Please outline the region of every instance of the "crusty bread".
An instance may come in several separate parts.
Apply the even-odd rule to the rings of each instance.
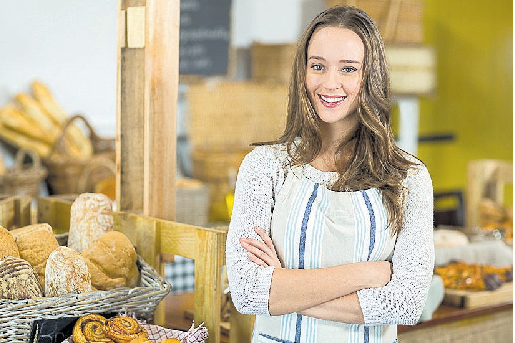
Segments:
[[[41,284],[39,282],[37,274],[29,263],[23,259],[11,256],[7,256],[0,259],[0,299],[18,300],[25,299],[35,298],[43,296]]]
[[[136,286],[138,282],[139,272],[136,263],[136,253],[134,248],[129,239],[123,233],[116,231],[112,231],[105,234],[94,244],[81,254],[86,258],[91,275],[92,283],[93,287],[102,290],[106,290],[121,287],[132,287]]]
[[[80,253],[81,253],[98,240],[104,234],[113,230],[112,203],[111,199],[106,195],[99,193],[83,193],[76,198],[71,207],[69,236],[68,241],[68,247]]]
[[[68,294],[77,294],[92,291],[91,282],[91,276],[88,270],[87,264],[84,258],[77,252],[67,247],[60,246],[51,253],[47,261],[45,277],[45,295],[50,297],[55,296],[60,296]]]
[[[51,252],[55,250],[59,245],[57,240],[53,234],[53,231],[50,225],[45,223],[30,225],[10,231],[14,238],[19,250],[20,257],[26,260],[34,268],[38,275],[41,284],[44,285],[45,275],[45,268],[47,260]]]
[[[6,256],[20,257],[18,247],[12,235],[8,230],[1,226],[0,227],[0,258],[2,258]]]

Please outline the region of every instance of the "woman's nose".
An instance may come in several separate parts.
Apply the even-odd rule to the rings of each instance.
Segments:
[[[331,90],[337,89],[342,87],[340,76],[338,70],[334,69],[335,68],[330,68],[325,74],[325,76],[323,84],[324,88]]]

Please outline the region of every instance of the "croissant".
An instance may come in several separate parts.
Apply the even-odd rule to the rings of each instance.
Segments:
[[[73,329],[73,343],[87,343],[91,342],[100,343],[115,343],[112,339],[107,336],[105,328],[106,318],[100,315],[96,314],[88,314],[78,319]]]

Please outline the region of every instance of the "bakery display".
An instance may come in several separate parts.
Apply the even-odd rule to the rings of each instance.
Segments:
[[[98,240],[104,234],[113,230],[112,203],[111,199],[106,195],[99,193],[83,193],[76,198],[71,207],[69,236],[68,241],[68,247],[80,253],[81,253]]]
[[[89,292],[92,291],[91,280],[91,276],[88,270],[86,260],[77,252],[67,247],[60,246],[51,253],[46,264],[45,287],[45,296],[50,297]]]
[[[116,231],[112,231],[103,235],[92,245],[81,254],[86,260],[91,276],[91,281],[94,288],[101,290],[107,290],[120,287],[133,287],[137,285],[139,281],[139,273],[136,261],[137,256],[134,247],[128,238],[122,233]]]
[[[45,270],[48,257],[59,245],[57,240],[54,235],[52,227],[49,224],[43,223],[30,225],[10,231],[18,247],[20,257],[27,261],[34,269],[38,275],[40,283],[44,286],[45,282]]]
[[[1,226],[0,227],[0,258],[7,256],[20,257],[18,247],[12,235],[8,230]]]
[[[509,282],[513,280],[513,266],[503,267],[497,267],[489,265],[474,264],[470,264],[462,262],[453,262],[441,267],[435,267],[435,274],[439,275],[443,280],[446,289],[471,290],[481,291],[482,290],[496,290],[505,282]]]
[[[6,256],[0,259],[0,299],[18,300],[35,298],[43,296],[41,284],[40,283],[37,274],[29,263],[23,259],[11,256]]]

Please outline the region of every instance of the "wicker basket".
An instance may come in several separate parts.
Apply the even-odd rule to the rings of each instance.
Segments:
[[[47,169],[41,165],[40,157],[32,150],[19,149],[16,155],[14,164],[12,168],[6,171],[5,175],[1,175],[1,193],[7,195],[29,195],[35,197],[39,196],[41,183],[47,175]],[[27,165],[23,162],[27,156],[31,158],[31,163]]]
[[[176,221],[182,223],[198,226],[206,226],[209,221],[208,217],[209,209],[209,191],[206,184],[199,180],[183,178],[176,181]]]
[[[422,24],[424,5],[424,1],[418,0],[326,0],[326,7],[328,8],[337,5],[349,5],[357,7],[363,10],[370,15],[378,27],[386,43],[404,44],[423,43],[423,22]]]
[[[252,149],[251,147],[231,146],[219,147],[197,147],[192,150],[191,154],[194,178],[202,181],[208,186],[209,192],[209,220],[212,222],[228,222],[230,219],[230,212],[226,200],[227,194],[233,191],[235,178],[240,165],[247,153]]]
[[[0,301],[0,343],[29,343],[32,321],[39,319],[54,319],[73,316],[81,316],[91,313],[117,313],[122,310],[134,311],[137,317],[148,320],[152,319],[154,310],[159,303],[171,290],[171,286],[151,267],[138,255],[137,263],[141,273],[140,287],[130,288],[122,288],[105,291],[100,291],[77,294],[72,294],[64,296],[11,301]]]
[[[97,135],[92,127],[83,116],[78,115],[69,118],[63,126],[61,134],[52,147],[48,156],[43,161],[48,170],[47,182],[49,187],[49,192],[51,195],[70,194],[80,194],[79,181],[85,167],[95,161],[95,159],[104,158],[115,161],[115,138],[102,138]],[[74,156],[67,151],[64,137],[72,122],[78,121],[82,121],[90,132],[90,138],[93,148],[93,156],[89,157],[84,157]],[[89,175],[93,180],[103,180],[112,177],[111,170],[104,168],[98,168]]]

